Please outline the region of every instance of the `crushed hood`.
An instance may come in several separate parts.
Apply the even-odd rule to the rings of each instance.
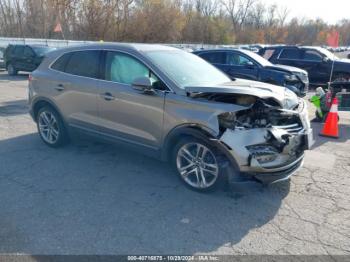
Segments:
[[[279,103],[282,108],[291,109],[298,105],[299,101],[295,93],[284,87],[280,86],[273,85],[261,82],[254,81],[242,79],[236,79],[236,80],[218,85],[204,86],[193,86],[185,87],[185,92],[192,94],[198,93],[237,94],[249,95],[257,97],[264,99],[273,99]]]
[[[283,108],[286,103],[286,100],[288,100],[288,104],[298,104],[298,99],[296,95],[292,92],[284,87],[269,84],[265,83],[241,79],[237,79],[233,81],[219,85],[207,86],[201,86],[185,87],[186,92],[191,93],[210,93],[233,94],[243,94],[250,95],[261,98],[266,99],[271,98],[276,100]]]

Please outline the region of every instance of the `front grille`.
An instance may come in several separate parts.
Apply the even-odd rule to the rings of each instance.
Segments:
[[[301,124],[297,123],[288,125],[273,126],[273,127],[278,129],[282,129],[286,131],[290,134],[295,135],[299,133],[304,130],[303,126]]]

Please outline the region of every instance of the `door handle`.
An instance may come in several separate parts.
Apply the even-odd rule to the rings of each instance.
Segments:
[[[107,101],[110,101],[115,99],[115,98],[111,93],[107,92],[103,94],[102,93],[103,98]]]
[[[63,91],[64,89],[65,88],[63,84],[59,84],[54,88],[58,91]]]

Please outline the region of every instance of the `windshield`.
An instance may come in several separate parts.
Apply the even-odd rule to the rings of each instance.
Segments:
[[[339,59],[336,55],[326,49],[322,48],[317,48],[317,50],[327,57],[332,60],[335,59]]]
[[[146,56],[155,64],[170,78],[182,89],[189,86],[208,86],[217,85],[232,81],[231,79],[224,74],[213,66],[197,56],[180,50],[174,50],[166,51],[150,51],[146,53]]]
[[[33,47],[34,52],[39,56],[43,56],[47,53],[56,49],[57,48],[43,47]]]
[[[273,64],[261,56],[253,52],[247,51],[244,52],[248,55],[258,63],[263,66],[272,66]]]

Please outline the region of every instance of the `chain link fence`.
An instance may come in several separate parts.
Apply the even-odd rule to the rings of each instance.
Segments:
[[[44,45],[46,46],[59,48],[76,45],[81,45],[86,44],[97,43],[99,42],[93,41],[82,41],[68,40],[50,39],[46,39],[24,38],[12,38],[0,37],[0,47],[5,47],[10,44],[19,44],[40,45]],[[233,46],[216,45],[198,44],[175,44],[167,43],[169,44],[164,44],[166,45],[175,47],[183,49],[189,49],[194,50],[203,49],[216,48],[231,47],[235,47]]]

